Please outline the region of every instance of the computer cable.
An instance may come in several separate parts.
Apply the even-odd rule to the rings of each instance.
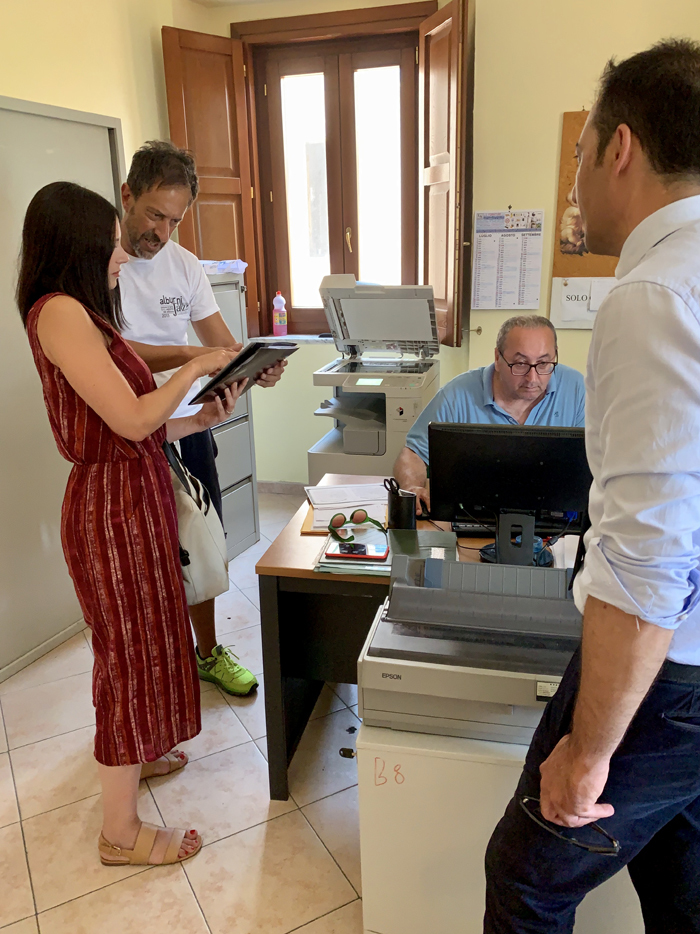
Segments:
[[[457,547],[462,549],[469,550],[479,551],[479,549],[475,547],[471,546],[461,545],[457,540]],[[423,521],[429,522],[433,527],[439,531],[444,531],[436,522],[430,519],[427,519]]]

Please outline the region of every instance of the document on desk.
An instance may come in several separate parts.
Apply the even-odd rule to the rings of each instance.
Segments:
[[[334,486],[309,486],[304,488],[310,502],[316,509],[317,507],[340,510],[354,507],[365,506],[375,503],[387,504],[387,491],[382,484],[356,484],[358,485]]]
[[[544,210],[510,210],[501,212],[475,212],[475,240],[473,253],[472,306],[473,310],[500,309],[527,309],[534,310],[539,308],[543,244]]]

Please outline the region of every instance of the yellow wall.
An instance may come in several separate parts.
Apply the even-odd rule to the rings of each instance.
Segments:
[[[548,314],[562,112],[590,107],[601,70],[610,56],[625,57],[667,36],[700,37],[700,2],[694,0],[588,0],[584,5],[553,0],[477,0],[474,138],[474,210],[498,210],[511,204],[516,208],[545,208],[546,216],[540,313]],[[462,370],[491,363],[497,330],[510,312],[482,311],[471,314],[471,328],[483,327],[482,336],[471,333],[470,348],[440,350],[442,384]],[[292,436],[305,439],[306,448],[322,433],[302,410],[291,423],[276,418],[272,394],[259,394],[256,403],[257,437],[274,425],[280,448],[292,452]],[[560,360],[584,372],[590,331],[559,330]],[[302,479],[302,458],[298,451],[283,464],[259,450],[258,469],[260,479]],[[260,16],[266,16],[268,8],[286,6],[278,2],[259,4]],[[299,369],[296,380],[309,380],[308,372]],[[294,382],[294,398],[301,390],[301,384]]]
[[[695,0],[591,0],[583,4],[544,0],[477,0],[476,31],[474,210],[499,210],[512,204],[514,208],[545,208],[546,216],[541,312],[548,314],[562,112],[590,108],[601,71],[609,57],[623,58],[669,36],[700,38],[700,4]],[[496,330],[508,313],[473,312],[471,327],[483,326],[483,336],[472,335],[470,366],[478,366],[491,361]],[[559,330],[560,359],[584,372],[590,331]]]
[[[183,27],[229,36],[231,23],[325,12],[394,5],[411,0],[344,0],[261,0],[220,4],[203,8],[202,13],[192,9],[192,5],[186,0],[187,9],[180,11],[177,6],[184,0],[173,0],[175,15],[181,20],[177,24]],[[445,5],[450,0],[438,0],[439,8]],[[188,26],[186,20],[193,24]]]
[[[119,117],[122,121],[126,153],[130,152],[145,139],[167,133],[162,60],[156,53],[161,24],[170,22],[172,15],[170,0],[75,0],[37,0],[29,5],[21,0],[3,0],[0,33],[0,95]]]
[[[548,314],[548,304],[561,113],[590,105],[598,76],[608,56],[626,56],[667,35],[700,36],[700,2],[694,0],[589,0],[585,5],[549,0],[477,0],[474,209],[545,207],[546,218],[541,311]],[[270,0],[205,7],[190,0],[64,0],[3,0],[0,34],[0,94],[116,116],[122,119],[126,156],[147,138],[168,135],[159,28],[166,24],[228,36],[230,22],[368,6],[372,0]],[[323,432],[325,426],[311,413],[325,393],[311,385],[311,371],[333,357],[330,349],[325,345],[305,347],[291,360],[283,391],[254,391],[258,475],[261,480],[305,480],[306,450]],[[507,313],[474,312],[470,326],[483,328],[482,336],[471,335],[471,350],[444,348],[440,356],[443,382],[470,366],[478,366],[491,361],[496,331]],[[589,332],[561,331],[560,336],[561,361],[584,370]]]

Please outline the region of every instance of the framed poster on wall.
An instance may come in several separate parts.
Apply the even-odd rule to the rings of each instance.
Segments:
[[[593,254],[587,250],[584,240],[580,211],[573,201],[572,194],[577,171],[576,144],[589,113],[582,111],[563,113],[557,204],[555,222],[550,318],[557,328],[582,329],[592,328],[597,310],[610,287],[614,284],[614,275],[618,258]]]

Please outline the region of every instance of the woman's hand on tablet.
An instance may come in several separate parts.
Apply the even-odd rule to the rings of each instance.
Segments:
[[[245,388],[248,380],[244,380],[232,384],[228,387],[224,387],[224,398],[217,397],[214,401],[203,404],[201,410],[194,418],[200,426],[197,430],[202,431],[216,426],[231,417],[238,399]]]
[[[200,355],[190,361],[187,365],[192,368],[193,376],[193,380],[205,376],[213,376],[230,363],[237,356],[239,351],[235,351],[227,348],[219,348]]]

